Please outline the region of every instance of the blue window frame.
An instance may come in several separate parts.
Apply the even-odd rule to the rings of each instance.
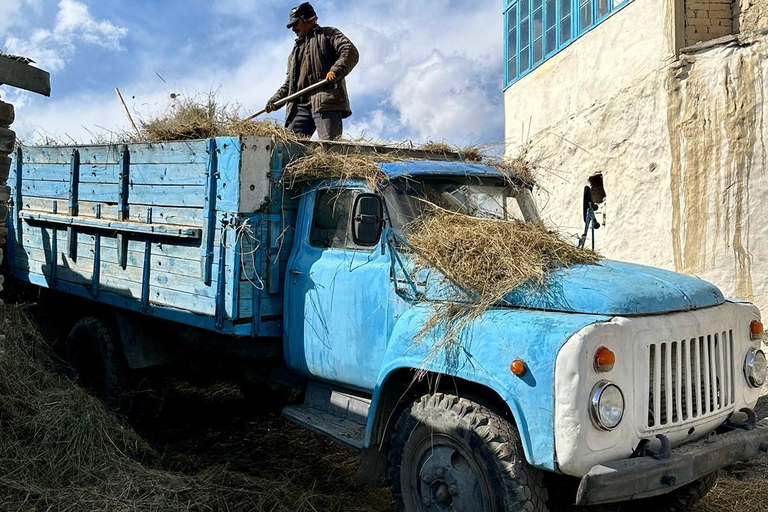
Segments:
[[[603,21],[611,14],[633,0],[505,0],[505,32],[506,36],[505,53],[505,86],[510,85],[533,69]]]

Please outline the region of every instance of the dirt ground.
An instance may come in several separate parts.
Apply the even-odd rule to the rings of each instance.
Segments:
[[[197,387],[184,384],[173,388],[165,410],[157,423],[142,432],[143,436],[164,455],[164,461],[168,468],[186,473],[196,473],[210,467],[220,466],[252,476],[269,478],[277,485],[290,486],[306,497],[308,510],[350,512],[387,512],[391,510],[389,490],[363,486],[355,483],[356,456],[320,436],[294,425],[275,414],[262,414],[233,387],[221,384]],[[755,463],[739,464],[724,470],[715,488],[694,512],[754,512],[768,510],[768,502],[764,498],[768,480],[768,456]],[[768,395],[757,405],[760,418],[768,416]],[[585,512],[598,512],[598,509],[573,509]]]

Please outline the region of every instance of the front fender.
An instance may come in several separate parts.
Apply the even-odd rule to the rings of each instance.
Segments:
[[[387,406],[379,407],[389,379],[397,370],[408,369],[421,370],[458,378],[483,386],[498,394],[508,405],[518,428],[527,460],[532,466],[550,470],[555,470],[554,435],[554,367],[559,350],[571,336],[587,325],[608,321],[610,317],[504,308],[490,309],[463,329],[459,343],[450,347],[434,348],[441,338],[439,325],[420,339],[416,336],[432,315],[433,309],[428,303],[417,303],[405,311],[394,326],[374,392],[368,422],[365,446],[375,445],[379,440],[373,438],[374,426],[381,417],[392,413]],[[523,359],[529,371],[521,378],[515,377],[508,368],[514,359]]]

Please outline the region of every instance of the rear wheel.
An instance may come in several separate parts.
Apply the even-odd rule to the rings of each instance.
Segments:
[[[65,358],[71,369],[71,375],[77,383],[103,401],[110,408],[125,416],[134,422],[143,422],[153,420],[160,411],[165,397],[165,388],[159,380],[153,378],[149,373],[136,371],[129,367],[118,338],[114,333],[112,325],[101,318],[87,317],[78,321],[69,332],[64,349]]]
[[[547,494],[542,482],[542,475],[528,464],[524,457],[518,433],[510,423],[499,415],[475,402],[447,394],[436,394],[423,396],[402,413],[395,427],[390,458],[393,471],[393,495],[399,512],[427,511],[432,512],[455,511],[468,512],[509,512],[518,511],[545,512]]]

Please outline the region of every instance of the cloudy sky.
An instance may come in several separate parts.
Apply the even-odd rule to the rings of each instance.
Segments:
[[[285,26],[288,11],[298,0],[0,0],[0,51],[28,56],[51,73],[53,93],[49,99],[0,87],[0,96],[16,104],[17,120],[13,127],[25,142],[38,140],[42,137],[86,142],[110,130],[125,130],[129,125],[113,91],[118,86],[135,116],[146,119],[166,109],[171,93],[191,95],[217,91],[221,100],[241,104],[244,114],[259,109],[284,80],[287,58],[294,36]],[[394,140],[445,141],[460,145],[498,143],[503,139],[502,85],[502,0],[335,0],[314,0],[320,23],[340,28],[359,48],[362,59],[348,80],[354,114],[346,124],[346,135]],[[283,111],[273,114],[282,120]]]

